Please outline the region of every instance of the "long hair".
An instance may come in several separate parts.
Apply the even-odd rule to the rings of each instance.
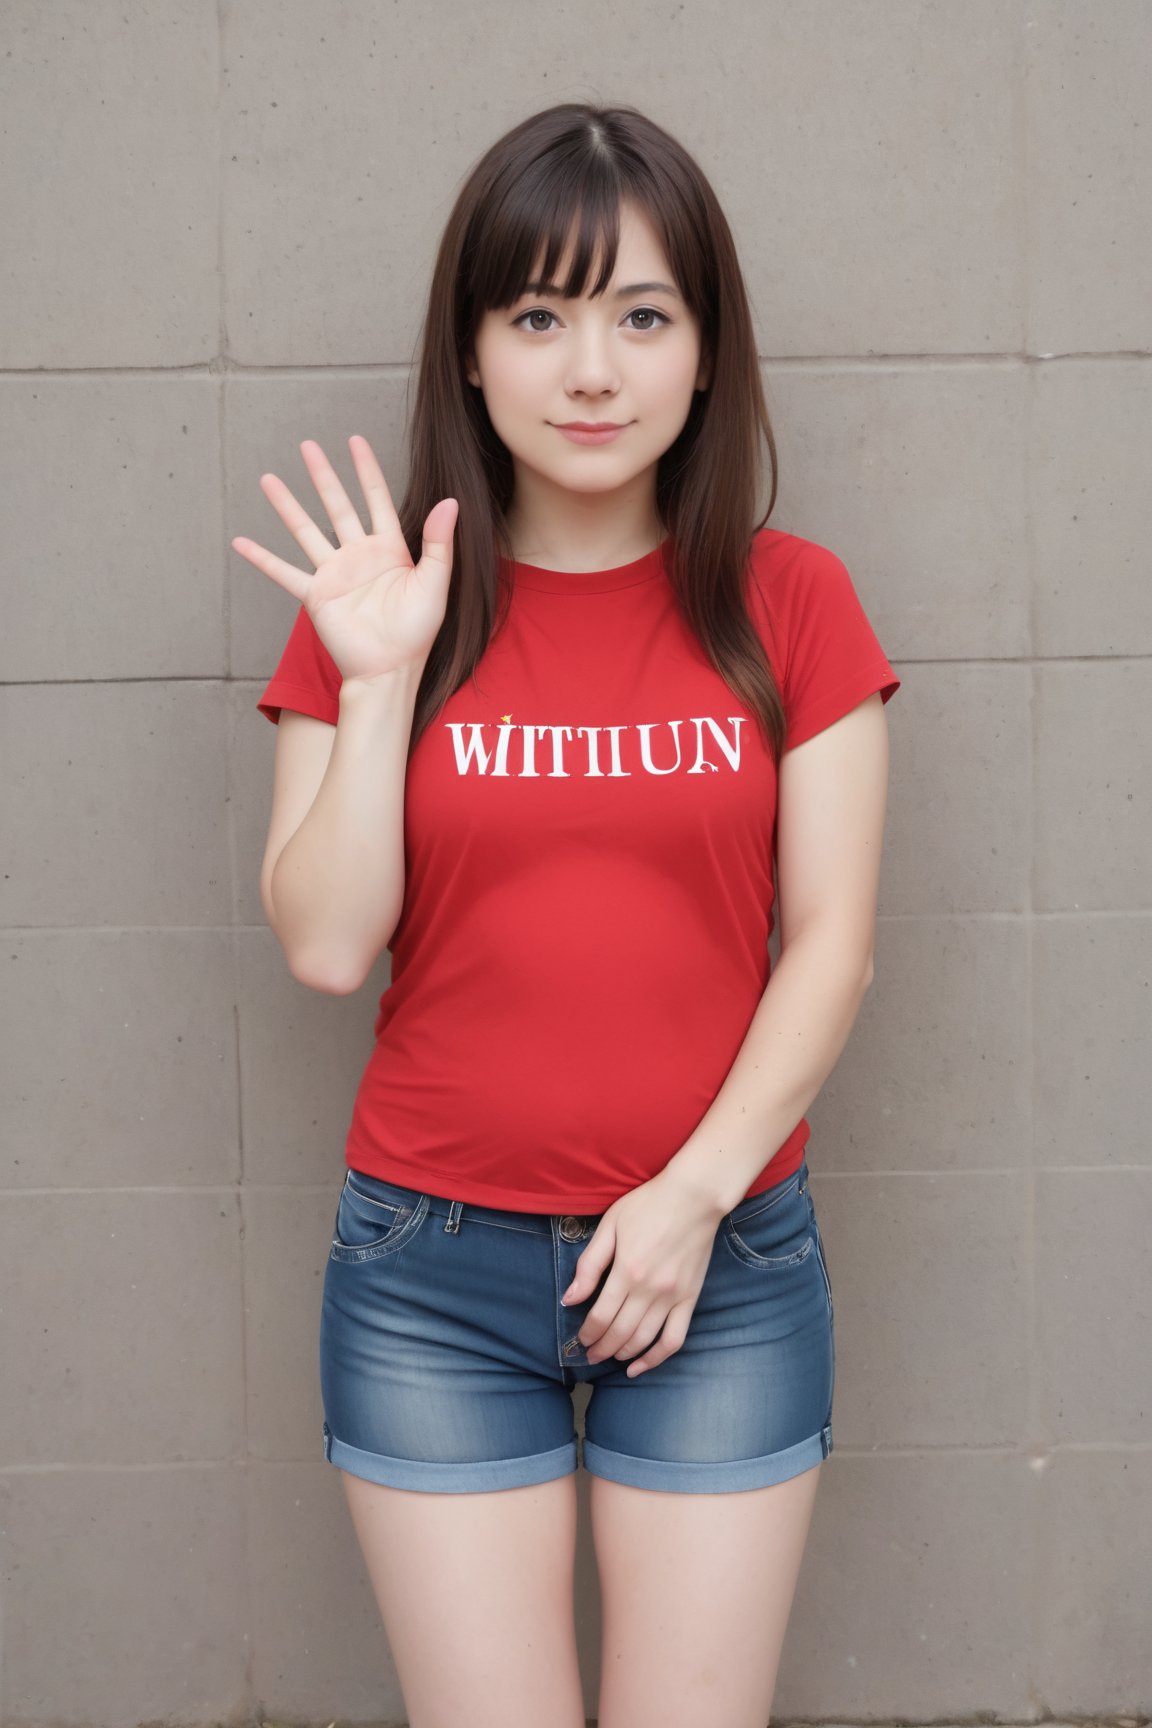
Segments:
[[[591,294],[603,294],[615,269],[621,202],[634,201],[647,215],[659,236],[679,289],[700,322],[702,355],[711,360],[708,388],[695,394],[684,429],[657,463],[656,509],[669,542],[668,571],[684,617],[718,672],[759,721],[775,762],[786,730],[782,700],[746,605],[745,584],[752,539],[771,513],[777,493],[776,449],[761,382],[749,304],[732,236],[716,196],[698,165],[675,139],[633,107],[563,103],[532,115],[495,142],[475,165],[459,193],[440,241],[421,335],[407,486],[397,514],[413,560],[420,558],[423,522],[438,500],[454,496],[459,503],[446,614],[424,667],[414,711],[410,750],[444,703],[474,671],[503,615],[508,593],[500,581],[499,556],[513,556],[504,515],[513,497],[513,458],[493,429],[480,389],[467,381],[465,366],[477,324],[487,310],[510,307],[524,291],[542,251],[544,279],[551,280],[574,230],[576,239],[565,295],[582,295],[597,251],[602,261]],[[767,511],[755,522],[763,432],[772,465]]]

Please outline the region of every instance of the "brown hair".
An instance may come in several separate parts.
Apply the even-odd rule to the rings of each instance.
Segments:
[[[532,115],[495,142],[475,165],[456,199],[439,245],[421,337],[407,487],[397,514],[413,560],[420,557],[423,522],[440,498],[459,499],[446,615],[426,661],[415,705],[410,750],[446,701],[473,672],[504,613],[497,557],[512,555],[504,517],[514,490],[512,458],[492,427],[480,389],[467,382],[465,365],[477,323],[488,309],[508,307],[522,294],[542,251],[544,277],[550,281],[574,229],[576,240],[565,295],[582,295],[598,245],[603,259],[591,293],[603,293],[615,268],[620,202],[634,200],[653,222],[681,292],[700,322],[702,352],[710,361],[709,387],[696,393],[684,428],[657,464],[656,508],[669,540],[669,577],[687,621],[718,672],[758,718],[775,761],[784,737],[784,707],[743,596],[751,540],[772,512],[777,492],[776,450],[762,387],[750,310],[732,235],[716,196],[698,165],[676,140],[633,107],[563,103]],[[763,431],[771,460],[771,491],[765,516],[753,521],[762,468],[758,432]]]

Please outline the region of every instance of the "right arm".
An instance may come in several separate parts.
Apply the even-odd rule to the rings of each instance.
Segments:
[[[272,814],[260,882],[261,903],[295,977],[310,987],[340,995],[358,990],[391,938],[401,915],[405,890],[404,799],[408,746],[422,667],[415,663],[369,679],[347,678],[341,685],[337,726],[284,708],[278,725]]]
[[[398,926],[405,894],[404,809],[407,762],[417,696],[429,653],[446,614],[458,500],[440,500],[424,520],[421,560],[414,565],[382,472],[366,439],[348,440],[369,508],[369,534],[320,446],[310,439],[299,446],[339,539],[336,549],[283,482],[272,473],[260,477],[265,495],[316,568],[313,576],[244,536],[233,539],[233,548],[303,604],[340,677],[337,724],[280,706],[275,760],[273,807],[260,879],[261,904],[295,977],[314,988],[341,995],[357,990]]]

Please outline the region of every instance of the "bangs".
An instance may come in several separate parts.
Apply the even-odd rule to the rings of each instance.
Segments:
[[[490,217],[464,254],[472,259],[471,277],[464,289],[473,316],[512,305],[534,284],[547,283],[566,297],[603,294],[613,275],[618,251],[621,203],[631,197],[647,207],[649,201],[622,180],[617,167],[598,150],[575,157],[551,155],[537,159],[501,197],[492,200]],[[566,281],[557,280],[558,264],[571,244],[573,250]],[[654,212],[649,212],[660,230],[663,226]]]

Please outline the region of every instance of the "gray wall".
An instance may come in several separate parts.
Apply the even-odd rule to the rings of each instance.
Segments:
[[[399,487],[405,391],[434,245],[462,175],[490,140],[533,109],[567,97],[631,101],[679,134],[714,178],[745,260],[783,468],[776,525],[832,547],[845,561],[904,686],[891,708],[892,785],[875,982],[846,1053],[813,1108],[810,1156],[837,1306],[835,1427],[778,1686],[776,1714],[840,1720],[1123,1711],[1151,1707],[1152,1446],[1150,657],[1152,6],[1131,0],[581,5],[9,0],[4,10],[2,271],[4,944],[0,1519],[4,1581],[0,1699],[7,1726],[399,1717],[399,1692],[335,1470],[322,1459],[317,1314],[348,1118],[384,970],[352,999],[315,994],[292,979],[257,899],[275,733],[253,706],[293,620],[296,602],[228,549],[241,532],[300,558],[256,484],[270,467],[314,505],[298,442],[317,436],[352,484],[347,434],[366,432]],[[590,1713],[595,1701],[597,1591],[583,1505],[579,1588]]]

